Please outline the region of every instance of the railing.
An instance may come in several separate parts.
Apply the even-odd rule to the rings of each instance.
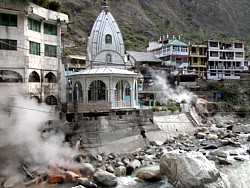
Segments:
[[[113,108],[111,109],[122,108],[130,108],[131,106],[131,101],[129,100],[130,101],[125,100],[123,101],[115,101],[113,102],[111,107]]]

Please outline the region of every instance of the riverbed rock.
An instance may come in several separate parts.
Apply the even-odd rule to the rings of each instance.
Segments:
[[[246,124],[246,125],[241,124],[239,125],[233,126],[232,132],[233,131],[235,133],[250,133],[250,124]]]
[[[224,152],[218,149],[214,150],[213,150],[209,152],[209,155],[213,155],[213,156],[226,158],[227,156],[228,155]]]
[[[177,188],[196,187],[202,187],[210,183],[216,182],[220,176],[220,172],[216,168],[213,162],[209,161],[201,152],[194,152],[196,151],[188,152],[181,153],[174,151],[167,153],[163,154],[160,160],[160,173],[167,176],[170,183]]]
[[[118,177],[122,176],[126,176],[126,167],[124,166],[121,166],[117,167],[114,174]]]
[[[98,187],[95,183],[91,182],[88,178],[77,178],[76,181],[77,183],[87,188],[97,188]]]
[[[126,167],[127,175],[131,175],[133,171],[137,168],[141,166],[141,162],[138,160],[136,159],[134,160],[127,165]]]
[[[81,164],[81,166],[80,171],[82,176],[85,177],[90,177],[94,174],[96,170],[93,166],[92,164],[88,163],[85,163]]]
[[[140,179],[145,181],[152,182],[161,181],[162,179],[162,175],[158,172],[147,170],[141,170],[143,171],[139,171],[136,175],[136,177]]]
[[[53,174],[51,175],[50,175],[47,181],[48,184],[58,184],[63,183],[66,177],[66,175],[64,174]]]
[[[222,157],[217,157],[217,159],[219,163],[219,164],[226,165],[230,165],[233,164],[226,159],[228,158]]]
[[[98,184],[102,186],[111,187],[113,187],[117,185],[118,181],[115,175],[106,171],[104,171],[100,169],[99,169],[94,173],[93,177],[94,181]]]
[[[25,187],[22,181],[22,179],[20,175],[17,175],[10,177],[3,183],[3,187],[6,188],[21,188]]]

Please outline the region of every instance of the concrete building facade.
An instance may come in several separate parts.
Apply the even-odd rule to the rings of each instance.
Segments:
[[[44,8],[32,3],[26,4],[16,1],[13,3],[7,0],[0,1],[0,67],[0,83],[1,91],[5,91],[9,96],[13,95],[14,96],[20,94],[29,97],[33,97],[50,105],[53,105],[66,99],[58,91],[62,89],[64,80],[64,69],[61,62],[61,36],[62,28],[67,24],[69,20],[67,15]]]
[[[150,42],[147,51],[152,53],[157,57],[163,60],[163,67],[167,67],[169,68],[168,73],[170,75],[187,74],[188,64],[189,51],[188,44],[176,39],[175,38],[171,39],[163,37],[163,38],[156,42]]]
[[[193,44],[189,46],[189,70],[190,72],[195,74],[196,75],[200,78],[204,78],[205,80],[207,73],[206,75],[207,69],[207,45],[205,44]]]
[[[204,43],[208,46],[207,54],[208,56],[208,61],[207,78],[208,80],[225,79],[240,79],[240,75],[241,73],[244,69],[244,60],[245,56],[244,43],[239,41],[235,42],[226,42],[214,40],[209,40]]]

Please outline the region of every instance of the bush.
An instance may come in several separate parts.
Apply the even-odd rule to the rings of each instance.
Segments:
[[[248,116],[250,112],[250,107],[244,106],[242,107],[240,107],[236,112],[236,113],[239,117],[244,118]]]
[[[175,105],[170,105],[172,106],[168,106],[168,110],[172,110],[170,111],[174,112],[181,109],[181,108]]]
[[[159,112],[160,111],[159,107],[152,107],[152,111],[155,112]]]

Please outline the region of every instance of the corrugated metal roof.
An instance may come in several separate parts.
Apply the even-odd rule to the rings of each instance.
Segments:
[[[174,40],[173,40],[166,44],[165,46],[173,45],[178,46],[187,46],[189,45],[185,43],[176,39]]]
[[[133,57],[137,62],[162,62],[162,60],[158,58],[150,52],[142,52],[130,51],[126,51],[126,53]]]

